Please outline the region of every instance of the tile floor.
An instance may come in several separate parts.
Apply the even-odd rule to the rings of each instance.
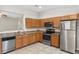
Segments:
[[[33,44],[28,46],[14,51],[7,54],[69,54],[66,52],[62,51],[57,48],[56,48],[49,46],[46,45],[38,42],[38,43]]]

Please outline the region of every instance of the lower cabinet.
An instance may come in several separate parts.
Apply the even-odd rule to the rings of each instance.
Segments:
[[[33,34],[29,34],[29,44],[35,43],[35,33],[31,33]]]
[[[37,42],[42,41],[42,37],[44,36],[41,35],[44,35],[40,32],[34,32],[36,33],[31,33],[23,35],[20,35],[16,36],[16,48],[20,48],[24,46],[26,46],[33,43]]]
[[[22,46],[25,46],[29,44],[29,35],[23,35],[23,39]]]
[[[36,33],[36,42],[40,41],[40,43],[43,39],[43,33],[39,32],[41,33]]]
[[[36,38],[37,39],[35,39],[37,43],[40,39],[39,34],[40,33],[37,33],[35,34]]]
[[[43,33],[42,32],[38,33],[39,35],[39,40],[40,42],[43,41]]]
[[[51,37],[51,45],[55,47],[59,48],[60,45],[59,40],[59,33],[53,33]]]
[[[19,48],[23,47],[22,46],[22,41],[23,37],[21,36],[16,36],[16,49]]]
[[[2,52],[2,39],[0,39],[0,55]]]

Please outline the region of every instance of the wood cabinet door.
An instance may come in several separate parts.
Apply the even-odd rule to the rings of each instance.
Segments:
[[[29,44],[31,44],[35,42],[35,36],[32,32],[32,34],[29,34]]]
[[[38,27],[41,28],[42,26],[41,20],[42,19],[38,20]]]
[[[78,15],[76,14],[72,15],[70,15],[70,19],[78,19]]]
[[[41,21],[38,19],[36,19],[35,23],[34,23],[36,28],[40,28],[41,26]]]
[[[29,44],[29,37],[26,33],[26,35],[23,35],[23,46],[25,46]]]
[[[53,18],[53,23],[55,28],[59,28],[60,30],[60,22],[61,18]]]
[[[32,22],[33,28],[37,28],[39,25],[38,19],[32,19],[33,24]]]
[[[40,33],[36,33],[36,39],[37,37],[36,41],[39,42],[37,41],[42,41],[43,39],[43,33],[39,32]]]
[[[70,15],[66,15],[68,16],[62,16],[61,20],[69,20],[70,19]]]
[[[56,32],[55,34],[52,34],[51,41],[51,45],[58,48],[59,46],[59,36]]]
[[[39,42],[40,41],[40,37],[39,33],[36,33],[35,37],[36,35],[36,42]]]
[[[44,20],[42,19],[40,21],[41,23],[41,27],[44,27]]]
[[[35,34],[36,33],[32,34],[32,40],[33,38],[32,42],[35,43],[36,41],[35,42],[36,38]]]
[[[23,37],[21,36],[16,36],[16,48],[21,48],[22,46],[22,41]]]
[[[25,21],[25,25],[26,27],[30,28],[34,25],[32,25],[33,23],[31,18],[26,18]]]
[[[38,19],[32,19],[28,18],[25,20],[26,26],[26,27],[31,28],[36,28],[41,26],[41,21]]]
[[[32,35],[30,34],[28,34],[28,44],[31,44],[32,43],[31,39],[32,41]]]
[[[0,39],[0,55],[2,52],[2,39]]]
[[[43,33],[39,33],[39,37],[40,43],[43,39]]]

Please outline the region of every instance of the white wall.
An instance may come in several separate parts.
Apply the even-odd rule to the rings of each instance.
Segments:
[[[21,20],[21,26],[23,26],[23,29],[28,31],[28,30],[36,30],[36,29],[27,29],[27,28],[26,29],[24,25],[25,25],[25,22],[24,22],[25,19],[24,18],[37,18],[37,13],[33,11],[27,9],[27,10],[21,9],[21,8],[18,8],[14,6],[7,6],[7,5],[4,6],[4,5],[0,5],[0,10],[8,11],[8,12],[13,12],[13,13],[16,13],[22,16],[24,16],[23,19]],[[23,20],[23,21],[22,21]]]
[[[47,10],[40,13],[41,17],[40,15],[41,18],[46,18],[51,17],[60,16],[72,14],[79,13],[79,6],[73,6],[69,7],[64,7],[52,9]]]

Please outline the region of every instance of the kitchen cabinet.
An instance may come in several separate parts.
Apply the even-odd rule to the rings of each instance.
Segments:
[[[23,35],[23,40],[22,45],[25,46],[29,44],[29,36],[30,35],[27,34]]]
[[[41,32],[37,32],[29,34],[28,35],[28,40],[29,44],[31,44],[37,42],[41,42],[43,39],[43,33]]]
[[[26,18],[25,23],[26,23],[26,27],[31,28],[39,28],[44,27],[45,22],[52,22],[51,18],[39,19],[34,19]]]
[[[79,15],[77,14],[72,14],[74,15],[70,15],[70,19],[79,19]]]
[[[37,28],[41,27],[41,23],[40,19],[35,19],[27,18],[26,17],[25,22],[26,27],[31,28]]]
[[[28,29],[29,28],[33,27],[32,23],[33,25],[33,20],[30,18],[26,18],[25,21],[25,25]]]
[[[55,47],[59,48],[60,45],[59,40],[60,42],[59,37],[59,33],[53,33],[51,37],[51,45]]]
[[[60,23],[61,17],[55,17],[55,19],[54,17],[52,21],[53,23],[55,28],[61,29],[60,28]]]
[[[36,39],[35,33],[32,34],[32,40],[33,38],[32,43],[34,43],[36,42],[35,38]]]
[[[32,34],[28,34],[29,42],[29,44],[35,43],[35,36],[33,32]]]
[[[44,19],[39,20],[41,21],[41,27],[44,27]]]
[[[75,19],[79,19],[79,14],[74,14],[70,15],[62,16],[61,20],[67,20],[71,19],[71,20]]]
[[[17,35],[19,36],[16,36],[16,49],[23,47],[22,46],[22,44],[23,40],[22,42],[23,37],[21,35]]]
[[[26,46],[33,43],[37,42],[42,41],[43,37],[42,39],[43,35],[42,32],[33,32],[35,33],[31,33],[20,35],[16,35],[16,48],[20,48],[24,46]]]
[[[41,20],[40,19],[36,19],[34,25],[36,28],[40,28],[41,26]]]
[[[41,42],[43,39],[43,32],[39,32],[38,35],[38,40]]]
[[[42,21],[47,22],[52,22],[51,18],[46,18]]]
[[[32,19],[31,21],[33,22],[31,24],[32,24],[32,27],[31,28],[36,28],[37,27],[38,23],[36,23],[37,21],[36,19]],[[37,25],[36,25],[37,24]]]
[[[67,16],[63,16],[62,15],[61,20],[66,20],[70,19],[70,15],[65,15]]]
[[[59,28],[60,24],[60,20],[67,20],[72,19],[70,20],[75,19],[79,19],[79,14],[73,14],[71,15],[67,15],[59,17],[48,18],[40,19],[36,19],[32,18],[34,19],[30,18],[26,18],[25,21],[25,23],[26,27],[31,28],[39,28],[44,27],[45,22],[53,22],[54,23],[54,27]]]
[[[40,43],[43,39],[43,33],[41,32],[36,32],[28,35],[29,39],[29,44],[36,43],[34,42],[39,42],[40,40]]]
[[[40,42],[39,41],[41,42],[43,39],[43,33],[42,32],[38,32],[37,34],[36,32],[36,42]]]

